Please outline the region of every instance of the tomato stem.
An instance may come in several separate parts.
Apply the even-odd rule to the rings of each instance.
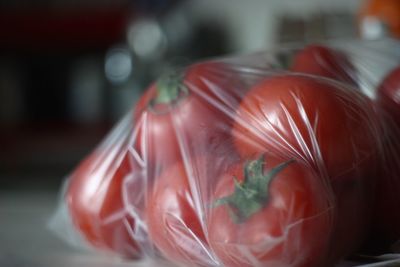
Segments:
[[[157,95],[154,100],[155,104],[161,103],[162,104],[168,104],[174,102],[178,100],[182,92],[186,92],[187,91],[186,87],[182,84],[182,76],[178,71],[174,71],[166,74],[160,77],[157,82],[156,87],[157,91]]]
[[[263,154],[259,159],[246,163],[244,167],[244,177],[243,182],[239,182],[236,177],[233,177],[234,181],[234,191],[231,195],[215,200],[214,207],[224,205],[228,207],[230,216],[235,223],[243,223],[254,214],[258,212],[268,204],[269,196],[269,188],[272,181],[276,176],[290,164],[294,162],[293,158],[274,167],[264,175],[263,167],[265,160]]]

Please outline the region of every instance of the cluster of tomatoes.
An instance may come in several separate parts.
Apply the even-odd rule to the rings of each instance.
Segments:
[[[289,266],[293,267],[330,266],[359,249],[372,230],[388,244],[400,237],[400,216],[395,211],[399,209],[400,173],[396,128],[400,126],[400,70],[395,70],[379,87],[377,100],[371,100],[358,90],[357,71],[345,54],[326,47],[313,45],[303,49],[294,56],[288,71],[270,71],[237,66],[219,61],[204,62],[190,66],[183,72],[167,74],[152,85],[137,103],[132,116],[132,129],[122,137],[115,137],[114,143],[101,146],[82,162],[71,175],[66,194],[67,207],[74,224],[87,241],[96,247],[131,258],[139,258],[150,252],[186,266]]]

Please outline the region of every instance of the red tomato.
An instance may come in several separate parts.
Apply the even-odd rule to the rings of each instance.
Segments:
[[[321,76],[357,86],[357,79],[354,67],[345,54],[339,51],[320,45],[309,45],[295,55],[290,70],[292,71]]]
[[[300,162],[292,160],[287,161],[270,155],[266,155],[258,160],[244,162],[236,164],[220,178],[215,190],[214,201],[214,206],[210,211],[208,222],[209,243],[216,255],[225,266],[234,267],[245,267],[260,266],[285,267],[331,266],[332,262],[327,262],[331,239],[333,230],[335,209],[332,195],[329,187],[325,187],[323,180],[310,168]]]
[[[376,178],[376,197],[374,209],[374,215],[372,237],[371,249],[380,251],[383,249],[387,252],[391,245],[400,240],[400,214],[394,211],[400,210],[400,141],[398,137],[399,132],[392,131],[394,132],[389,132],[384,141],[383,154],[379,173]]]
[[[112,159],[95,151],[79,165],[77,169],[71,175],[66,195],[66,200],[70,215],[74,224],[86,240],[95,247],[113,252],[129,258],[136,258],[140,257],[141,252],[132,234],[135,225],[135,221],[127,212],[124,205],[122,195],[124,180],[135,168],[127,155],[121,158],[121,162],[113,161],[118,159]]]
[[[391,71],[380,85],[377,92],[377,98],[376,103],[379,109],[383,130],[383,147],[382,160],[380,166],[380,171],[377,177],[376,194],[373,236],[372,244],[373,249],[379,247],[387,249],[392,244],[400,239],[400,214],[392,211],[400,210],[400,142],[399,138],[400,130],[400,66]]]
[[[179,160],[184,153],[200,153],[216,149],[214,148],[225,142],[230,134],[230,130],[232,123],[230,116],[225,114],[234,114],[234,110],[239,103],[237,91],[241,85],[234,73],[221,63],[213,62],[206,62],[189,67],[181,77],[177,74],[161,79],[153,85],[138,103],[134,116],[141,125],[135,148],[144,158],[147,163],[151,165],[153,170],[160,170]],[[205,146],[198,146],[199,142]]]
[[[331,262],[344,258],[359,250],[365,241],[371,225],[373,199],[373,186],[372,179],[376,172],[372,172],[370,176],[357,177],[349,176],[344,179],[338,179],[331,182],[331,187],[335,196],[335,200],[336,214],[334,224],[334,233],[332,237],[332,241],[330,255]]]
[[[375,114],[369,99],[360,94],[312,77],[293,75],[284,75],[267,78],[253,87],[243,100],[237,112],[237,118],[233,128],[234,141],[239,152],[245,157],[271,150],[279,154],[288,154],[296,157],[300,157],[311,164],[320,172],[328,174],[330,178],[345,177],[362,177],[370,172],[374,164],[374,157],[378,147],[376,138],[378,125]]]
[[[400,128],[400,67],[397,67],[391,72],[385,78],[380,85],[377,92],[377,102],[380,108],[389,116],[393,119],[397,126],[395,126]]]
[[[244,99],[238,110],[233,132],[235,144],[241,154],[246,157],[266,151],[272,151],[279,155],[289,155],[295,158],[299,157],[312,166],[320,174],[329,178],[336,199],[337,215],[334,227],[335,237],[332,241],[332,259],[344,256],[356,249],[364,237],[368,226],[367,222],[370,215],[369,210],[372,200],[372,177],[376,174],[377,156],[380,143],[377,139],[380,132],[375,112],[369,99],[358,93],[315,78],[295,75],[274,76],[266,79],[254,87]]]
[[[210,266],[212,261],[208,253],[208,247],[203,229],[200,221],[198,209],[196,209],[194,196],[190,188],[189,179],[186,171],[182,162],[177,163],[166,169],[156,181],[153,189],[148,198],[147,211],[148,228],[150,237],[156,246],[169,260],[191,266]]]

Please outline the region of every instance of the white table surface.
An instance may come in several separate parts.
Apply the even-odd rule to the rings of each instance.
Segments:
[[[57,194],[45,192],[27,193],[12,193],[0,191],[0,267],[86,267],[141,267],[166,266],[165,262],[128,262],[98,254],[89,253],[86,251],[75,250],[66,244],[50,232],[47,228],[47,223],[57,204]]]

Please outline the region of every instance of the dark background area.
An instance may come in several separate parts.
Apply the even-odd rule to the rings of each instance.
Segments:
[[[178,59],[187,62],[228,52],[223,35],[216,24],[210,27],[204,23],[182,25],[188,29],[178,32],[179,22],[175,22],[167,16],[181,1],[156,1],[3,1],[0,5],[0,190],[11,190],[58,189],[61,181],[68,173],[104,136],[118,119],[131,108],[140,94],[155,77],[172,61]],[[147,51],[146,46],[153,46],[153,50]]]
[[[266,49],[285,42],[302,42],[317,39],[354,37],[356,32],[354,16],[361,1],[333,1],[295,1],[254,1],[250,4],[240,1],[231,1],[135,0],[69,1],[62,0],[18,1],[0,0],[0,190],[57,190],[62,180],[73,168],[105,135],[110,129],[133,105],[145,88],[163,71],[175,65],[187,64],[200,59],[226,54]]]
[[[164,71],[172,67],[185,65],[200,59],[228,54],[270,49],[288,43],[341,38],[354,38],[360,34],[360,26],[368,35],[378,37],[375,24],[372,32],[370,24],[360,24],[357,15],[360,9],[367,1],[325,1],[255,0],[250,3],[237,0],[230,1],[138,0],[67,1],[63,0],[20,1],[2,0],[0,4],[0,191],[31,190],[35,189],[56,191],[63,180],[79,161],[95,147],[118,120],[132,108],[140,95],[152,81]]]

